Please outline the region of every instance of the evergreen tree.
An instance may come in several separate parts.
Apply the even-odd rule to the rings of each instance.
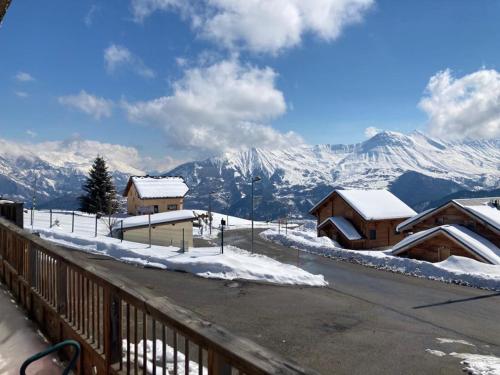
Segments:
[[[111,215],[118,210],[118,202],[116,196],[116,189],[112,180],[112,176],[108,170],[104,158],[97,156],[90,170],[88,178],[82,188],[85,193],[79,198],[81,211],[90,213]]]

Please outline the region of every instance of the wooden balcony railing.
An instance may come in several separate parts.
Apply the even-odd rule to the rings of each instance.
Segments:
[[[166,298],[153,296],[151,292],[142,286],[134,284],[117,274],[112,274],[103,266],[82,264],[71,253],[24,230],[0,217],[0,277],[43,332],[53,343],[66,339],[73,339],[80,342],[82,350],[77,369],[77,374],[135,374],[140,373],[163,374],[249,374],[313,374],[312,370],[306,370],[247,340],[235,336],[223,329],[201,319],[193,313],[175,305]],[[144,360],[143,353],[147,353],[151,360]]]

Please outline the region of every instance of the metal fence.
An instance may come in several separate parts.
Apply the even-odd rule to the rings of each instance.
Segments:
[[[67,338],[81,342],[82,350],[77,369],[77,374],[135,374],[140,373],[163,374],[312,374],[312,371],[304,369],[249,341],[235,336],[225,330],[199,318],[193,313],[175,305],[166,298],[154,296],[148,289],[130,282],[117,274],[111,274],[104,266],[83,264],[72,254],[17,227],[5,219],[0,218],[0,278],[52,342],[57,342]]]

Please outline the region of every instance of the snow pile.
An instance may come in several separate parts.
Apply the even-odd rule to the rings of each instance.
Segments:
[[[140,340],[138,343],[137,352],[137,362],[139,368],[142,369],[145,359],[146,363],[147,374],[163,374],[163,369],[162,365],[165,360],[167,374],[174,373],[174,348],[166,344],[165,347],[165,357],[164,359],[163,346],[163,342],[160,340],[156,340],[156,355],[155,359],[156,369],[154,369],[153,356],[153,340],[146,340],[146,355],[144,355],[144,341]],[[185,375],[185,355],[179,351],[177,353],[177,374],[181,375]],[[199,366],[197,362],[189,361],[189,371],[187,375],[199,375]],[[125,362],[127,358],[127,341],[125,338],[122,342],[122,354]],[[131,342],[130,345],[130,358],[132,362],[135,358],[135,344]],[[207,368],[203,366],[202,373],[204,374],[208,374]]]
[[[248,252],[232,246],[226,246],[222,255],[219,247],[190,248],[188,252],[183,253],[178,247],[153,246],[149,248],[147,244],[125,241],[103,236],[91,237],[68,233],[55,229],[36,229],[42,238],[69,247],[79,250],[106,255],[119,260],[140,265],[187,272],[206,278],[225,279],[230,280],[239,279],[288,285],[326,286],[327,284],[322,275],[314,275],[292,265],[284,264],[265,256]]]
[[[262,238],[289,247],[316,254],[356,263],[375,268],[446,282],[457,283],[492,290],[500,290],[500,266],[485,264],[469,258],[453,256],[440,263],[432,263],[412,259],[397,257],[390,254],[391,250],[382,251],[366,250],[350,250],[342,248],[336,243],[327,237],[317,237],[315,232],[307,230],[288,230],[288,236],[273,229],[269,229],[259,234]]]
[[[479,354],[450,352],[448,355],[460,359],[463,371],[472,375],[500,375],[500,358],[490,355]],[[475,345],[464,340],[443,338],[437,338],[436,340],[438,344],[457,345],[476,347]],[[424,350],[429,354],[441,357],[447,356],[445,352],[439,350],[429,349]]]
[[[477,354],[465,353],[459,353],[452,352],[450,355],[457,358],[462,359],[461,364],[464,366],[462,370],[468,374],[475,375],[500,375],[500,358],[494,356]]]
[[[138,176],[133,176],[132,180],[141,199],[150,198],[163,198],[184,197],[189,189],[182,177],[173,177],[169,176],[161,177],[152,177],[146,176],[142,177]]]

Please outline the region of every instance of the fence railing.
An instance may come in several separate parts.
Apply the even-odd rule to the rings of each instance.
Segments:
[[[117,274],[112,274],[103,266],[82,264],[73,254],[18,227],[0,217],[0,277],[50,340],[56,342],[66,339],[73,339],[80,342],[82,350],[77,369],[77,374],[134,374],[139,373],[162,374],[277,374],[312,374],[313,372],[286,361],[275,354],[247,340],[235,336],[225,330],[199,318],[193,313],[175,305],[166,298],[154,296],[150,290],[130,282]]]

